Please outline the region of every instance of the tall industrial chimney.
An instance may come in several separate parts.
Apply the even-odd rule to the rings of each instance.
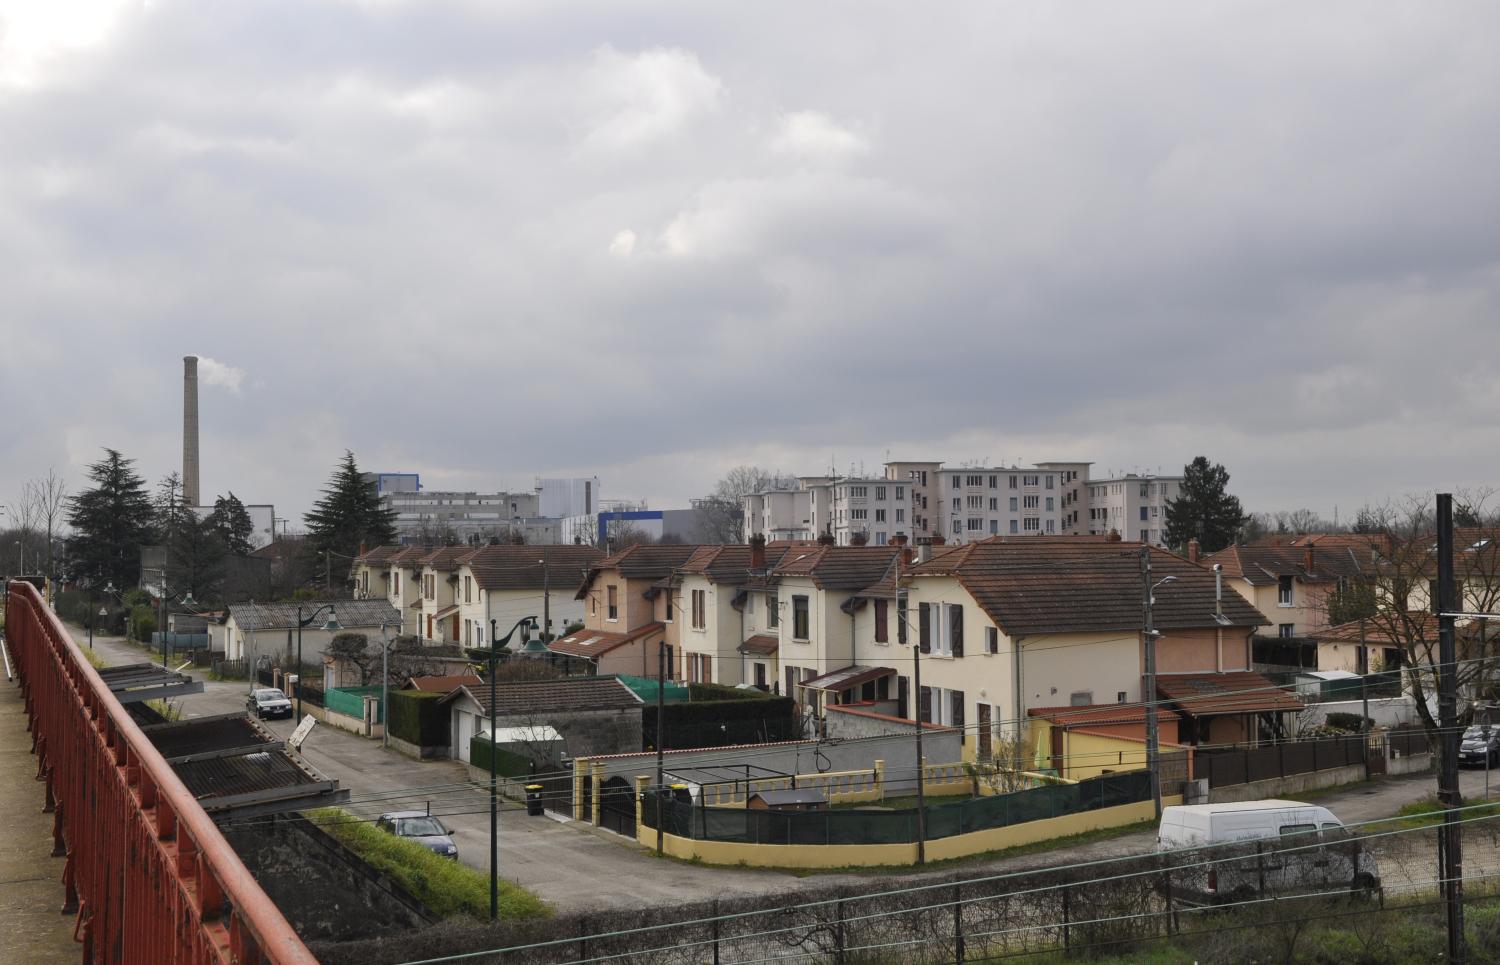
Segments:
[[[197,370],[198,357],[187,355],[184,359],[183,434],[182,497],[185,506],[200,506],[198,399]]]

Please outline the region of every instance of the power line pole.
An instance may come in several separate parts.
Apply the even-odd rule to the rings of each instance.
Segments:
[[[656,851],[658,855],[663,854],[664,834],[662,822],[662,800],[664,793],[664,761],[663,757],[665,676],[666,662],[664,632],[658,647],[658,686],[656,706],[655,763],[655,779]]]
[[[1146,717],[1147,768],[1155,814],[1159,821],[1162,811],[1160,780],[1158,766],[1158,725],[1156,705],[1156,637],[1153,621],[1153,587],[1151,577],[1150,547],[1143,543],[1140,554],[1143,594],[1143,634],[1145,681],[1144,709]]]
[[[1440,834],[1440,877],[1446,910],[1448,962],[1465,961],[1464,922],[1462,899],[1462,847],[1459,817],[1453,810],[1461,805],[1457,763],[1461,735],[1457,728],[1457,664],[1454,614],[1460,609],[1454,571],[1452,494],[1439,492],[1436,505],[1438,572],[1438,612],[1440,660],[1438,699],[1441,755],[1439,781],[1439,798],[1446,810]]]

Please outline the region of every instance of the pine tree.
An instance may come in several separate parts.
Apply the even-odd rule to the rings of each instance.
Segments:
[[[228,551],[217,528],[209,518],[199,519],[189,511],[166,545],[167,555],[167,577],[169,592],[174,596],[189,594],[203,607],[220,598],[226,574],[226,558]]]
[[[196,521],[196,517],[183,501],[180,475],[173,470],[161,479],[152,498],[153,520],[156,542],[168,546],[188,524]]]
[[[360,546],[373,546],[396,542],[395,512],[384,507],[372,484],[363,479],[351,451],[346,455],[331,477],[323,496],[304,517],[307,532],[306,545],[313,558],[323,563],[325,553],[330,554],[325,566],[342,573],[357,554]]]
[[[88,474],[94,486],[72,497],[68,521],[74,532],[66,541],[71,578],[96,587],[111,583],[121,592],[137,585],[140,577],[140,548],[153,540],[154,511],[142,479],[132,468],[133,462],[114,449],[105,449],[106,457],[88,468]]]
[[[250,538],[254,530],[254,524],[243,504],[232,491],[226,496],[221,496],[216,498],[213,510],[208,519],[225,549],[233,555],[248,556],[253,550]]]
[[[1184,468],[1184,477],[1179,497],[1168,502],[1165,535],[1168,544],[1179,551],[1185,548],[1190,539],[1198,539],[1202,553],[1211,553],[1233,544],[1245,520],[1239,499],[1226,493],[1230,473],[1221,465],[1209,463],[1206,457],[1198,456]]]

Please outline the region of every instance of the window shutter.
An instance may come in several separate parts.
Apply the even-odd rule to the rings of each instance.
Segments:
[[[964,704],[965,696],[963,691],[956,690],[951,692],[952,706],[952,726],[960,728],[964,727]]]
[[[919,604],[919,648],[922,653],[931,653],[931,645],[930,604],[924,602]]]
[[[930,687],[925,686],[920,689],[919,696],[919,714],[918,721],[926,723],[930,723],[932,719],[932,691]]]
[[[952,652],[955,657],[960,657],[964,655],[963,642],[964,618],[964,609],[962,605],[955,605],[950,608],[951,612]]]

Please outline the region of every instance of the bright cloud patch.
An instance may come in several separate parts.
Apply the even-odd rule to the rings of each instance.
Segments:
[[[633,253],[637,239],[636,234],[627,228],[616,233],[609,246],[609,254],[618,257],[627,257]]]
[[[815,111],[800,111],[783,115],[771,143],[773,152],[812,160],[839,161],[864,153],[868,150],[868,143],[856,133],[838,125],[826,114]]]
[[[245,375],[244,370],[218,361],[210,357],[200,356],[198,363],[199,380],[202,384],[221,387],[235,394],[240,391]]]
[[[585,95],[591,106],[587,145],[600,151],[631,150],[677,133],[697,119],[716,110],[722,93],[721,81],[704,70],[695,53],[675,48],[648,50],[629,56],[607,46],[598,51],[585,79]]]

